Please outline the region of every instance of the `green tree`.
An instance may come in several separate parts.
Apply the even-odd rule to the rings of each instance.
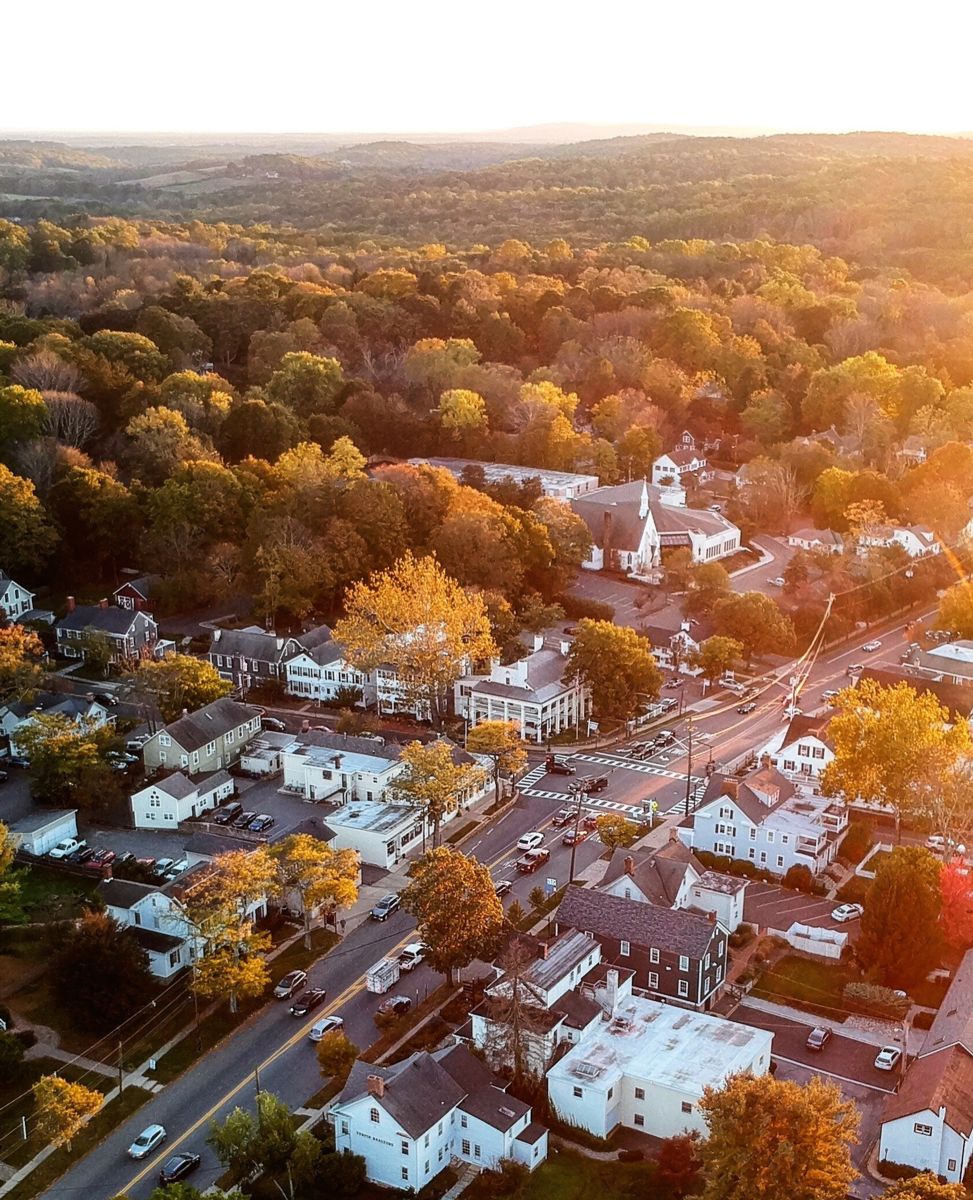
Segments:
[[[849,1147],[857,1141],[859,1114],[853,1102],[843,1100],[839,1087],[816,1076],[805,1085],[764,1075],[740,1075],[730,1076],[722,1089],[706,1088],[698,1105],[707,1123],[708,1135],[699,1148],[705,1182],[702,1200],[844,1200],[857,1174],[850,1160]]]
[[[625,817],[620,813],[610,812],[601,814],[596,817],[596,828],[600,841],[610,850],[629,847],[637,840],[640,835],[639,825]]]
[[[482,781],[484,772],[476,765],[461,761],[464,756],[452,743],[443,738],[423,744],[415,740],[403,748],[399,760],[403,768],[390,785],[389,792],[396,801],[421,809],[423,816],[423,828],[432,825],[434,847],[438,845],[442,821],[450,814],[456,811],[462,799],[469,796]]]
[[[577,678],[591,690],[594,712],[600,717],[623,720],[632,717],[647,698],[658,696],[662,681],[648,640],[630,628],[618,626],[612,622],[585,618],[580,621],[577,634],[569,652],[564,676]]]
[[[341,365],[336,359],[315,355],[304,351],[285,354],[281,360],[279,368],[272,374],[266,389],[270,400],[284,405],[301,418],[317,413],[333,412],[344,381]]]
[[[693,665],[701,669],[705,678],[713,682],[727,671],[733,669],[743,655],[743,646],[740,641],[726,636],[714,635],[703,642],[692,658]]]
[[[448,985],[452,986],[454,970],[467,965],[475,959],[495,954],[504,919],[503,910],[488,868],[453,847],[439,847],[431,850],[413,863],[409,870],[410,883],[402,894],[402,907],[416,917],[419,935],[428,947],[427,960],[434,969],[446,975]]]
[[[15,1083],[20,1079],[24,1071],[23,1064],[25,1052],[25,1045],[21,1039],[11,1032],[0,1032],[0,1083],[7,1085]]]
[[[738,641],[742,646],[742,652],[748,666],[754,655],[776,654],[785,656],[793,649],[795,638],[794,630],[789,618],[784,615],[772,599],[758,592],[748,592],[727,597],[717,603],[713,613],[713,619],[717,634]]]
[[[321,1073],[326,1078],[336,1078],[340,1081],[345,1081],[360,1053],[359,1048],[348,1038],[343,1029],[337,1028],[325,1033],[316,1046],[316,1054]]]
[[[227,460],[235,464],[251,456],[273,461],[282,453],[300,440],[301,428],[299,420],[284,404],[269,403],[258,397],[251,397],[232,407],[221,425],[218,443]]]
[[[128,439],[127,458],[135,475],[147,486],[160,486],[182,463],[192,460],[202,460],[213,457],[213,452],[207,449],[196,435],[191,432],[184,416],[174,410],[161,407],[151,407],[129,421],[125,431]]]
[[[0,462],[0,511],[3,515],[0,525],[0,560],[4,570],[15,576],[22,571],[31,571],[41,566],[53,551],[57,540],[32,483],[11,471]]]
[[[0,386],[0,453],[9,462],[17,447],[42,435],[47,417],[47,410],[40,392],[15,385]]]
[[[64,1006],[73,1012],[75,1023],[96,1032],[115,1028],[144,1004],[155,988],[147,956],[130,929],[123,928],[108,914],[91,912],[84,915],[70,931],[52,958],[49,969],[50,979],[56,995]]]
[[[504,774],[511,778],[526,765],[527,757],[520,734],[519,727],[516,722],[497,720],[484,720],[469,731],[467,739],[467,747],[471,753],[488,756],[493,764],[495,802],[499,803],[501,796],[501,779]]]
[[[113,644],[106,633],[93,628],[86,628],[77,643],[77,648],[80,652],[87,670],[101,678],[106,677],[113,661],[115,652]]]
[[[58,713],[35,713],[17,729],[17,747],[31,762],[32,794],[40,801],[53,804],[73,804],[95,809],[109,803],[116,794],[117,785],[104,757],[113,740],[113,731],[107,726],[99,727],[89,720],[78,721]]]
[[[693,566],[690,571],[690,588],[683,604],[684,613],[694,616],[709,615],[719,601],[731,592],[731,584],[729,574],[720,563],[700,563]]]
[[[942,904],[941,887],[942,864],[925,847],[897,847],[877,867],[875,879],[868,891],[856,951],[857,956],[873,978],[885,986],[905,989],[922,980],[938,962],[942,943],[939,921]]]
[[[167,724],[178,718],[184,709],[192,712],[230,693],[234,687],[229,681],[222,679],[214,666],[207,661],[183,654],[171,654],[160,660],[145,660],[138,665],[137,683],[154,694],[163,719]]]
[[[297,1124],[289,1108],[273,1092],[261,1091],[256,1095],[256,1114],[238,1107],[233,1110],[222,1123],[211,1122],[207,1142],[213,1149],[223,1166],[243,1176],[254,1169],[274,1175],[285,1172],[306,1137],[316,1141],[309,1132],[297,1133]],[[322,1144],[317,1143],[320,1154]]]
[[[351,906],[357,898],[360,869],[357,851],[349,849],[336,849],[312,834],[292,834],[271,846],[269,852],[277,868],[277,893],[289,900],[296,896],[301,908],[304,926],[304,945],[310,950],[312,920],[322,909],[331,913]]]

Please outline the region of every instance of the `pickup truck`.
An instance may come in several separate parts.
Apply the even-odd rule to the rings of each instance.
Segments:
[[[62,860],[66,858],[85,844],[75,838],[68,838],[61,841],[48,851],[48,855],[51,859]]]
[[[401,971],[410,972],[424,961],[426,950],[425,943],[417,942],[406,945],[400,954],[398,960]]]
[[[550,850],[544,846],[527,852],[518,858],[515,865],[518,872],[526,874],[532,873],[550,859]]]

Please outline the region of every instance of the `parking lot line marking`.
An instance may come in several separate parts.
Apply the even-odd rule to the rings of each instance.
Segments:
[[[843,1076],[833,1072],[776,1054],[772,1054],[772,1058],[831,1078],[845,1082],[853,1086],[861,1086],[887,1094],[894,1094],[894,1089],[888,1089],[863,1081]]]

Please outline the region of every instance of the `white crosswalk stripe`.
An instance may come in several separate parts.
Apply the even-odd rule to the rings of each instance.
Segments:
[[[600,765],[608,766],[640,772],[682,781],[686,780],[686,774],[642,762],[629,762],[615,759],[611,759],[601,756],[579,754],[574,757],[581,761],[590,762]],[[699,782],[699,777],[693,776],[694,781]]]

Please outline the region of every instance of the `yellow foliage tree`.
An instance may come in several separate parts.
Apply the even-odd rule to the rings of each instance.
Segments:
[[[100,1109],[103,1102],[103,1094],[97,1091],[54,1075],[40,1077],[32,1087],[36,1108],[35,1121],[37,1131],[43,1139],[57,1147],[65,1146],[69,1149],[74,1138],[91,1117]]]
[[[346,617],[336,623],[334,639],[343,644],[349,662],[366,673],[386,663],[395,667],[406,701],[429,714],[438,727],[442,723],[452,686],[469,664],[486,660],[496,652],[482,596],[466,592],[431,556],[417,559],[409,552],[391,568],[353,585],[345,595]]]
[[[456,810],[462,797],[469,794],[482,781],[483,773],[475,764],[455,760],[463,754],[448,740],[438,740],[424,744],[416,741],[404,747],[400,757],[404,770],[394,780],[390,790],[395,799],[421,809],[423,813],[423,830],[430,823],[433,829],[433,844],[438,846],[441,823],[446,816]]]
[[[44,647],[37,635],[18,624],[13,624],[0,629],[0,702],[20,701],[28,698],[39,687],[42,677],[40,661],[44,653]]]
[[[522,742],[519,727],[514,721],[488,720],[481,722],[468,732],[467,747],[471,752],[488,756],[492,760],[495,795],[495,801],[499,803],[501,792],[501,775],[512,776],[523,768],[527,760],[527,755]]]
[[[272,846],[269,853],[277,868],[276,893],[285,897],[295,894],[299,897],[303,914],[305,947],[310,948],[311,923],[315,912],[325,905],[330,911],[351,906],[357,898],[360,869],[357,851],[348,849],[336,850],[311,834],[293,834]]]

